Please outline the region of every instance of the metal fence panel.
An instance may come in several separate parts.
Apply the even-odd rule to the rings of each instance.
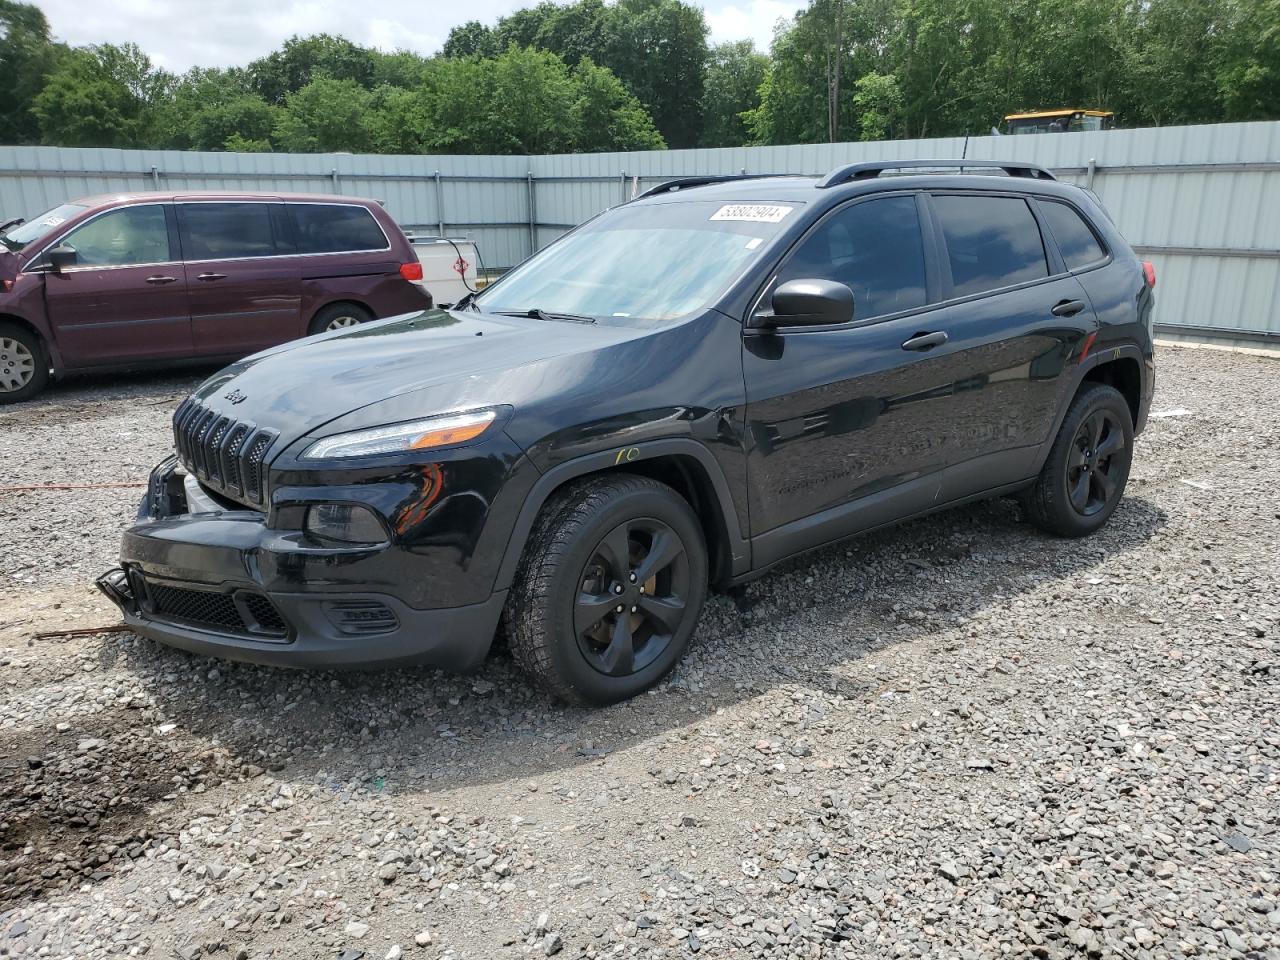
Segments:
[[[1018,160],[1043,164],[1065,180],[1094,188],[1134,247],[1158,265],[1158,317],[1163,324],[1280,336],[1280,317],[1274,307],[1280,290],[1280,121],[1017,137],[944,138],[928,140],[548,156],[390,156],[243,154],[44,147],[0,147],[0,217],[29,216],[77,196],[152,189],[318,192],[377,198],[410,232],[470,237],[478,243],[488,269],[506,269],[584,220],[667,178],[697,174],[768,173],[820,174],[840,164],[863,160],[928,157]]]

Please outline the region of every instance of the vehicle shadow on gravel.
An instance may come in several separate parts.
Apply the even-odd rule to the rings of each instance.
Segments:
[[[385,792],[419,793],[560,774],[570,784],[572,768],[696,723],[717,710],[781,685],[823,690],[854,700],[877,696],[877,679],[858,665],[868,653],[905,641],[920,641],[959,631],[981,610],[1057,583],[1079,587],[1105,559],[1138,549],[1158,534],[1168,516],[1140,495],[1127,498],[1103,532],[1082,541],[1048,538],[1023,522],[1011,501],[994,501],[944,513],[821,550],[790,562],[734,595],[710,597],[688,656],[666,683],[628,703],[597,710],[565,707],[530,689],[507,655],[495,652],[478,673],[463,678],[421,668],[347,673],[295,671],[216,661],[163,648],[128,634],[107,642],[103,653],[137,675],[176,732],[227,756],[217,767],[231,771],[261,768],[295,784],[326,784],[336,791],[358,785]]]

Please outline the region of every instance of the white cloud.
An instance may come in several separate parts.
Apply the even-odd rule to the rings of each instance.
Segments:
[[[711,31],[711,41],[716,43],[746,39],[752,39],[757,49],[764,53],[769,50],[775,27],[779,19],[789,20],[798,11],[808,5],[802,0],[751,0],[745,3],[730,3],[720,6],[708,5],[704,8],[707,21]]]
[[[441,2],[379,3],[371,16],[362,5],[345,0],[87,0],[37,0],[57,38],[75,45],[135,42],[160,66],[179,73],[193,66],[239,66],[278,48],[288,37],[326,32],[384,50],[406,49],[428,55],[438,51],[452,27],[475,18],[487,23],[537,0],[468,0],[466,4]],[[804,0],[712,0],[704,4],[712,42],[752,39],[761,51],[768,50],[775,22],[805,6]]]

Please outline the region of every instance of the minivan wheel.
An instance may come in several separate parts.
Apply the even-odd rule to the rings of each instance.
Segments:
[[[598,476],[566,487],[545,504],[533,528],[503,615],[513,659],[545,690],[568,703],[607,704],[630,698],[656,683],[674,667],[688,646],[707,592],[707,550],[699,522],[688,503],[670,487],[650,479],[627,474]]]
[[[1133,446],[1133,424],[1128,402],[1114,387],[1099,383],[1087,383],[1077,394],[1064,419],[1049,455],[1035,484],[1024,493],[1021,499],[1030,521],[1048,532],[1065,537],[1078,537],[1093,533],[1106,522],[1121,500],[1130,470]]]
[[[16,324],[0,322],[0,404],[19,402],[28,399],[43,390],[48,381],[49,371],[42,344],[34,333]]]
[[[308,333],[313,335],[357,326],[370,320],[372,316],[367,310],[354,304],[342,303],[328,306],[318,312],[311,322]]]

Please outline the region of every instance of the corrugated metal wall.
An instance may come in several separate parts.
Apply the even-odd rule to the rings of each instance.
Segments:
[[[643,189],[671,176],[716,173],[822,173],[845,162],[912,157],[958,157],[1025,160],[1048,166],[1063,180],[1093,185],[1134,247],[1156,263],[1159,275],[1158,320],[1167,325],[1280,335],[1280,318],[1274,308],[1280,291],[1280,121],[1018,137],[953,138],[912,141],[529,157],[293,155],[0,147],[0,218],[33,214],[77,195],[152,188],[331,192],[380,198],[401,224],[415,232],[470,236],[478,242],[488,268],[507,268],[590,216],[631,196],[633,177]]]

